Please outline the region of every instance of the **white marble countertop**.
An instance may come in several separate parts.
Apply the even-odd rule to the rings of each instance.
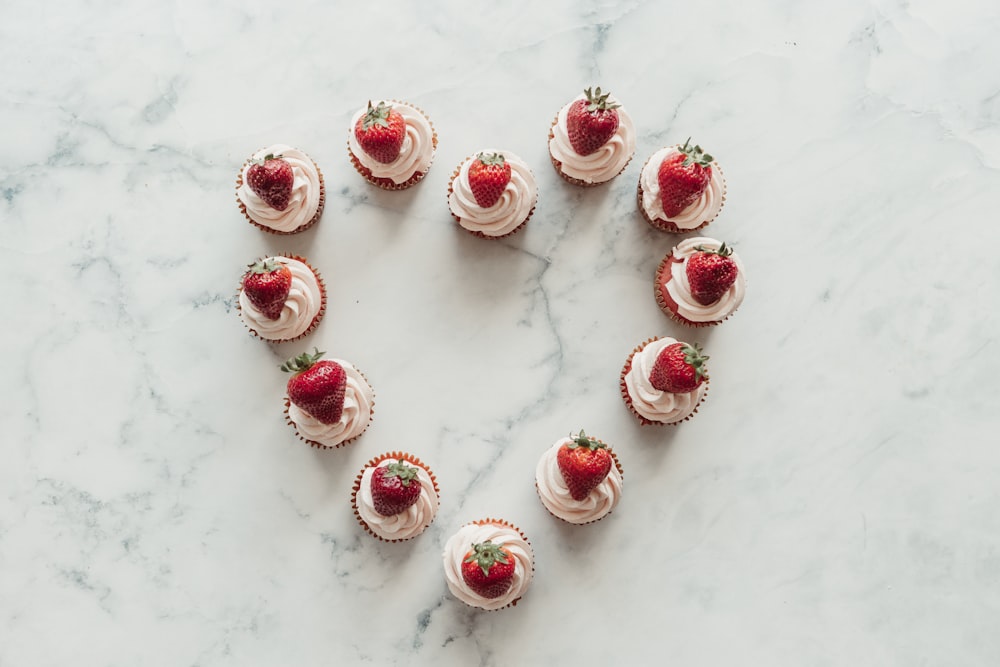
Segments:
[[[0,469],[0,663],[3,667],[419,664],[1000,665],[1000,454],[993,406],[999,398],[997,212],[1000,208],[1000,9],[993,0],[715,3],[380,3],[348,8],[341,3],[78,3],[62,6],[13,0],[0,9],[1,245],[6,259],[4,295],[15,325],[0,330],[4,462]],[[637,214],[634,187],[649,154],[690,134],[716,156],[729,181],[726,208],[705,233],[736,244],[749,275],[748,297],[737,315],[712,331],[683,329],[662,315],[652,298],[652,272],[679,237],[651,229]],[[341,451],[313,451],[282,421],[283,359],[315,345],[360,366],[376,390],[376,419],[363,438]],[[518,607],[491,613],[473,611],[448,594],[441,567],[441,545],[460,525],[492,514],[519,524],[535,547],[536,579]],[[601,85],[621,99],[637,124],[638,154],[619,179],[585,190],[563,183],[549,164],[545,138],[555,111],[589,85]],[[701,342],[711,356],[712,392],[695,419],[676,428],[640,427],[620,401],[617,376],[632,346],[655,334]],[[325,321],[303,342],[272,346],[250,337],[237,315],[233,293],[246,263],[275,251],[304,254],[326,277],[330,297]],[[404,193],[377,191],[352,170],[345,148],[348,119],[369,97],[405,99],[427,110],[441,140],[428,178]],[[245,223],[233,199],[236,172],[250,152],[276,141],[299,147],[315,158],[326,178],[327,208],[319,225],[293,238],[267,235]],[[541,189],[536,213],[523,232],[498,242],[477,239],[456,227],[445,204],[449,174],[468,154],[487,146],[511,149],[531,164]],[[534,491],[534,463],[556,439],[582,427],[613,445],[625,470],[624,500],[608,519],[580,529],[547,515]],[[350,485],[366,459],[399,448],[428,461],[442,486],[442,509],[428,532],[409,543],[384,545],[362,532],[350,511]]]

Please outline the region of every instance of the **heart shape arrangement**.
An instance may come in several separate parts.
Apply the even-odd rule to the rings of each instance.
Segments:
[[[328,359],[316,348],[287,360],[280,368],[292,374],[287,383],[286,413],[290,424],[312,445],[333,448],[355,440],[368,426],[373,398],[366,381],[350,363]],[[466,525],[447,543],[444,554],[447,585],[463,602],[486,610],[515,605],[532,577],[533,556],[527,540],[515,525],[489,518]],[[619,102],[599,87],[568,103],[556,117],[549,134],[550,157],[558,173],[570,183],[592,188],[622,173],[635,151],[633,121]],[[658,267],[655,292],[661,308],[677,322],[694,327],[718,325],[742,303],[745,276],[731,246],[705,237],[678,244]],[[437,145],[437,136],[423,112],[402,102],[370,102],[351,121],[348,146],[353,166],[372,184],[392,191],[410,187],[423,179]],[[698,344],[653,337],[635,348],[627,360],[620,379],[624,402],[642,424],[678,424],[691,418],[704,398],[708,381],[705,356]],[[688,141],[659,151],[642,167],[636,199],[643,216],[656,228],[672,232],[693,231],[710,223],[723,207],[725,183],[712,156]],[[539,461],[535,484],[544,505],[553,516],[576,525],[594,523],[612,511],[621,495],[622,468],[611,447],[581,431],[557,442]],[[419,459],[405,452],[392,452],[370,460],[355,481],[351,499],[361,526],[385,542],[411,539],[426,529],[438,510],[437,479]],[[465,227],[464,218],[489,218],[492,211],[534,189],[533,175],[513,153],[492,150],[478,152],[457,170],[448,188],[452,215]],[[240,285],[248,303],[268,319],[281,317],[290,293],[291,276],[285,264],[267,259],[251,264]],[[270,153],[249,161],[244,173],[247,187],[275,212],[287,210],[297,173],[283,155]],[[531,212],[496,232],[473,231],[483,238],[499,238],[521,228]],[[298,158],[306,193],[323,182],[309,175],[309,158]],[[251,218],[257,227],[274,233],[296,233],[305,227],[283,232]],[[243,175],[237,184],[241,210],[250,217],[242,192]],[[585,167],[591,163],[604,164],[591,173]],[[263,220],[271,214],[258,208],[255,213]],[[331,432],[337,440],[322,440]],[[534,198],[526,206],[534,211]]]

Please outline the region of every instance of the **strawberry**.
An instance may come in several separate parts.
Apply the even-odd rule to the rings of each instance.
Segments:
[[[493,599],[500,597],[506,593],[512,585],[515,565],[514,559],[509,550],[488,540],[484,542],[472,545],[472,549],[467,553],[462,565],[462,575],[465,582],[471,589],[484,598]]]
[[[511,167],[500,153],[478,153],[471,165],[468,172],[469,186],[479,206],[486,208],[492,207],[500,198],[506,186],[511,181]]]
[[[393,516],[404,511],[418,500],[422,488],[417,479],[417,469],[401,461],[396,461],[384,466],[379,466],[374,469],[370,486],[375,511],[384,516]]]
[[[406,132],[404,118],[390,106],[381,101],[375,108],[369,100],[367,110],[357,122],[354,130],[356,138],[364,152],[378,162],[387,164],[396,160],[399,156]]]
[[[584,500],[607,476],[612,466],[612,458],[606,445],[597,440],[587,437],[583,429],[576,436],[570,435],[572,441],[560,447],[557,453],[557,465],[572,497],[578,501]]]
[[[686,393],[695,390],[707,376],[703,364],[709,357],[701,354],[700,346],[679,342],[668,346],[661,351],[657,357],[650,375],[650,381],[653,387],[661,391],[673,393]]]
[[[665,215],[670,218],[678,215],[696,201],[707,188],[711,178],[712,172],[710,164],[713,160],[712,156],[704,153],[700,146],[689,147],[689,137],[677,154],[673,154],[662,162],[659,168],[658,177],[662,205]]]
[[[699,245],[695,247],[696,253],[689,257],[686,266],[686,273],[693,297],[699,304],[707,306],[719,300],[736,281],[738,274],[738,268],[731,256],[733,251],[723,242],[717,251]]]
[[[275,320],[280,317],[290,290],[292,277],[290,271],[286,265],[272,258],[269,258],[249,265],[249,269],[242,279],[242,289],[251,303],[260,310],[267,318]]]
[[[268,153],[265,157],[253,161],[247,172],[247,183],[253,192],[257,194],[267,205],[276,210],[283,211],[287,208],[291,196],[294,179],[292,167],[282,156]]]
[[[304,353],[285,362],[280,368],[284,371],[294,373],[287,383],[288,396],[292,403],[322,423],[333,424],[340,420],[343,409],[346,385],[346,372],[340,364],[332,361],[318,361],[324,353],[315,348],[313,354]]]
[[[616,110],[620,105],[609,100],[610,93],[603,93],[598,86],[594,92],[589,88],[584,91],[586,98],[572,103],[567,114],[567,129],[569,141],[576,152],[581,155],[588,155],[594,153],[614,135],[619,125],[619,116]]]

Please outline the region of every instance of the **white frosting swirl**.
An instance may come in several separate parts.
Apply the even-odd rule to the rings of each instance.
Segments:
[[[371,421],[374,392],[360,372],[348,362],[338,359],[331,359],[343,367],[347,376],[343,408],[340,420],[333,424],[324,424],[293,403],[289,403],[288,414],[298,433],[306,439],[332,448],[362,434]]]
[[[650,381],[650,375],[661,350],[679,341],[670,337],[664,337],[650,342],[641,350],[633,355],[630,369],[625,377],[626,388],[635,410],[647,420],[669,424],[680,422],[693,413],[707,391],[708,381],[703,381],[694,391],[683,393],[666,392],[655,388]]]
[[[622,475],[617,466],[613,464],[607,477],[582,501],[578,501],[573,498],[558,467],[557,455],[561,447],[572,442],[572,438],[565,437],[544,452],[536,467],[536,485],[543,504],[554,515],[570,523],[582,524],[598,520],[611,512],[621,499],[623,481]]]
[[[489,153],[500,153],[511,167],[511,178],[497,202],[489,208],[480,208],[469,185],[468,173],[475,157],[468,158],[461,166],[459,172],[452,182],[452,191],[449,197],[450,210],[459,220],[460,225],[467,230],[480,232],[488,236],[501,236],[511,232],[526,220],[537,201],[538,189],[533,175],[527,165],[517,156],[511,152],[488,149],[478,152]]]
[[[720,167],[716,162],[711,163],[712,174],[707,188],[696,201],[674,218],[667,218],[662,206],[658,174],[661,163],[670,155],[679,153],[677,145],[658,150],[647,162],[640,175],[640,184],[643,193],[642,204],[646,214],[652,220],[662,220],[669,221],[682,230],[690,230],[714,219],[722,208],[725,192],[725,181]]]
[[[698,251],[694,248],[698,246],[716,250],[722,246],[721,242],[707,237],[694,237],[679,243],[672,251],[672,259],[668,259],[669,267],[669,279],[659,287],[665,288],[670,297],[677,304],[677,313],[686,319],[695,322],[721,321],[737,309],[743,301],[746,288],[746,281],[744,267],[738,255],[734,252],[730,256],[737,266],[738,271],[736,281],[717,301],[707,306],[702,305],[693,298],[687,275],[687,260]]]
[[[522,596],[530,584],[533,573],[533,554],[530,546],[519,532],[507,526],[498,524],[466,524],[445,543],[443,554],[443,563],[447,584],[453,595],[466,604],[488,610],[500,609],[510,604]],[[474,545],[488,540],[509,550],[514,560],[515,565],[512,584],[509,590],[502,596],[492,599],[485,598],[469,588],[462,577],[462,562]]]
[[[258,224],[283,232],[291,232],[311,221],[319,207],[321,191],[321,179],[315,164],[304,152],[283,144],[277,144],[263,149],[254,154],[249,162],[243,166],[242,182],[237,191],[238,198],[245,205],[247,213]],[[285,210],[279,211],[269,206],[247,184],[247,173],[253,160],[260,159],[268,154],[280,155],[291,165],[294,179],[289,203]]]
[[[392,163],[382,163],[369,156],[361,147],[355,135],[355,128],[359,119],[366,113],[367,107],[359,111],[353,116],[350,124],[348,141],[350,150],[360,163],[371,171],[372,175],[378,178],[388,178],[397,184],[406,183],[416,172],[426,172],[430,166],[434,155],[433,128],[429,120],[417,109],[404,103],[384,101],[404,118],[406,132],[399,156]]]
[[[377,466],[366,468],[362,474],[356,501],[358,513],[374,534],[386,540],[405,540],[416,536],[423,532],[432,521],[438,510],[439,500],[429,473],[424,468],[408,460],[389,457],[379,462]],[[376,467],[384,467],[397,461],[401,461],[417,469],[417,480],[422,488],[416,503],[400,513],[387,517],[380,514],[375,510],[371,489],[371,481]]]
[[[613,136],[594,153],[584,156],[576,152],[569,140],[567,124],[568,110],[576,102],[587,98],[582,94],[559,111],[549,147],[552,157],[561,162],[561,171],[568,176],[590,183],[602,183],[610,180],[621,172],[634,154],[636,144],[635,131],[632,119],[623,106],[618,108],[619,125]],[[614,97],[609,96],[610,101],[618,102]]]
[[[245,292],[241,289],[239,296],[240,315],[246,325],[262,338],[272,341],[282,341],[295,338],[308,330],[322,306],[322,293],[318,279],[309,266],[296,259],[279,256],[264,259],[273,260],[286,265],[292,274],[290,290],[281,313],[277,319],[270,319],[250,301]]]

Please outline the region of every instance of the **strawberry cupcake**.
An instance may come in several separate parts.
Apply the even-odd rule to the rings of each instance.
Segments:
[[[444,572],[448,588],[454,596],[467,605],[486,610],[495,610],[515,605],[520,599],[529,586],[533,575],[533,553],[529,543],[521,531],[506,521],[495,519],[487,519],[470,523],[464,526],[446,542],[443,553]]]
[[[375,106],[369,101],[367,109],[360,109],[352,118],[348,140],[348,150],[353,166],[370,183],[386,190],[402,190],[410,187],[424,178],[433,160],[437,144],[437,137],[431,122],[419,108],[397,101],[379,101]]]
[[[355,515],[362,527],[370,534],[383,541],[394,542],[409,540],[422,533],[434,519],[439,507],[439,491],[434,473],[417,458],[407,453],[393,452],[383,454],[370,460],[358,475],[352,490],[352,504]]]
[[[286,342],[305,337],[315,328],[325,313],[326,296],[324,283],[318,272],[313,269],[304,258],[296,256],[274,256],[264,258],[252,264],[242,278],[237,298],[240,317],[253,335],[271,342]]]
[[[589,88],[559,111],[550,129],[548,143],[551,161],[557,172],[564,180],[575,185],[589,187],[606,183],[622,172],[634,155],[636,143],[635,130],[631,117],[616,99],[598,87],[593,91]]]
[[[462,228],[481,238],[498,239],[515,233],[521,229],[532,215],[537,202],[538,190],[534,176],[526,164],[516,155],[508,151],[484,150],[467,159],[455,169],[449,184],[448,200],[451,213]]]
[[[340,359],[320,360],[324,353],[315,348],[313,353],[304,353],[286,361],[281,370],[294,374],[288,381],[285,402],[285,418],[301,439],[314,447],[325,449],[340,447],[353,441],[367,429],[373,416],[374,393],[363,374],[350,363]]]
[[[674,425],[691,418],[697,411],[708,390],[709,379],[704,364],[708,357],[701,354],[700,348],[696,345],[680,342],[672,337],[651,338],[635,348],[627,360],[621,373],[620,384],[621,392],[626,405],[643,425]]]
[[[656,273],[654,290],[657,303],[664,312],[680,323],[690,326],[710,326],[719,324],[737,310],[744,298],[746,287],[745,273],[742,262],[733,250],[724,243],[707,237],[694,237],[679,243],[661,262]]]
[[[602,441],[588,437],[582,429],[578,435],[572,435],[561,439],[543,453],[536,468],[536,489],[543,504],[552,515],[571,524],[586,524],[598,521],[609,514],[617,505],[622,495],[623,475],[622,468],[614,452]]]
[[[712,156],[705,153],[700,146],[690,146],[689,138],[683,146],[678,145],[664,148],[653,154],[646,162],[641,172],[637,192],[638,208],[649,224],[660,230],[677,233],[694,231],[708,224],[717,217],[725,201],[726,184],[722,171]]]
[[[275,234],[294,234],[308,229],[320,219],[325,203],[325,187],[322,174],[314,161],[301,151],[283,144],[277,144],[259,150],[244,163],[236,182],[236,197],[241,211],[250,223],[267,232]]]

